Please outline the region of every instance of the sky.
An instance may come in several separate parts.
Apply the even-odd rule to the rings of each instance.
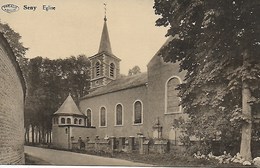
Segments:
[[[98,51],[101,35],[104,19],[104,3],[106,3],[106,12],[108,28],[113,54],[121,59],[121,74],[127,74],[129,69],[137,65],[140,67],[142,72],[146,71],[147,65],[150,60],[166,40],[165,34],[168,28],[155,26],[155,22],[159,16],[154,14],[153,4],[153,0],[40,0],[1,0],[0,6],[7,4],[16,4],[19,8],[18,12],[7,13],[0,9],[0,18],[2,22],[7,23],[17,32],[22,36],[21,40],[25,47],[30,47],[25,57],[30,58],[38,56],[46,57],[51,59],[64,58],[74,55],[84,54],[88,57],[96,54]],[[55,10],[51,10],[47,11],[43,10],[43,5],[55,7]],[[37,6],[36,10],[25,10],[24,6]]]

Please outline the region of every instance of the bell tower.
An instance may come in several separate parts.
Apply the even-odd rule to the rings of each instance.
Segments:
[[[91,87],[90,85],[91,90],[107,85],[110,82],[114,80],[119,76],[120,72],[120,62],[121,60],[112,53],[111,45],[107,26],[107,20],[106,15],[105,13],[103,29],[102,31],[101,38],[98,53],[93,56],[89,57],[91,64],[91,83],[90,81]]]

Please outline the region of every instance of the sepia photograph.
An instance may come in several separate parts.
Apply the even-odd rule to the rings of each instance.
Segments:
[[[1,0],[0,5],[0,152],[0,166],[7,165],[110,167],[253,167],[260,168],[260,0],[83,0],[44,0],[40,1],[22,0]]]

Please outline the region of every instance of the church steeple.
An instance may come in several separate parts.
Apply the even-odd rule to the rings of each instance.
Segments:
[[[91,67],[91,80],[90,84],[91,90],[94,90],[100,87],[106,86],[108,83],[112,81],[117,79],[120,75],[120,62],[121,60],[112,53],[111,45],[110,41],[109,36],[107,25],[106,8],[106,4],[104,4],[105,8],[104,23],[101,38],[99,49],[98,53],[90,57]]]
[[[110,42],[108,30],[107,25],[107,21],[106,14],[105,12],[104,23],[102,32],[101,39],[98,53],[104,52],[108,52],[108,53],[112,54],[111,44]]]

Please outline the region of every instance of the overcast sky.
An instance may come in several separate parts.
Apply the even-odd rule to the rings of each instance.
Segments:
[[[113,53],[121,59],[121,73],[126,74],[130,68],[136,65],[140,66],[142,72],[146,72],[146,66],[149,61],[166,40],[165,36],[167,29],[163,27],[156,27],[155,22],[158,17],[154,13],[153,4],[153,0],[46,0],[42,1],[38,0],[1,0],[0,5],[12,3],[19,6],[19,11],[12,13],[7,13],[1,10],[0,15],[1,21],[7,23],[16,31],[20,33],[24,46],[29,47],[26,57],[31,58],[38,56],[47,57],[51,59],[62,58],[68,57],[74,55],[84,54],[89,57],[97,53],[99,46],[103,24],[104,12],[104,7],[103,2],[107,3],[107,21],[111,44]],[[47,12],[42,9],[44,5],[48,5],[55,6],[56,10]],[[36,11],[23,10],[24,5],[31,6],[37,6]]]

